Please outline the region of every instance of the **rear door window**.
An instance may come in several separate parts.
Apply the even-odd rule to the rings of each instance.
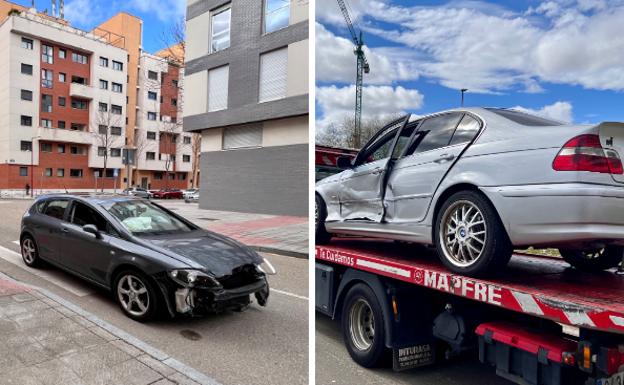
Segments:
[[[473,139],[481,127],[479,121],[467,114],[466,113],[457,127],[452,137],[450,144],[451,145],[459,144],[469,142]]]
[[[66,199],[62,200],[52,200],[48,201],[48,203],[45,207],[42,213],[45,215],[62,220],[63,220],[65,211],[68,205],[69,201]]]
[[[459,122],[463,114],[461,113],[449,113],[443,115],[437,116],[424,120],[418,129],[421,136],[417,147],[413,150],[412,154],[420,153],[448,146]]]

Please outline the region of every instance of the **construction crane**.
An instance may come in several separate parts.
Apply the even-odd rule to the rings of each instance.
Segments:
[[[356,85],[355,119],[354,126],[354,148],[361,148],[361,121],[362,99],[363,73],[370,73],[370,67],[365,56],[363,49],[362,31],[359,31],[359,36],[356,32],[352,22],[344,0],[336,0],[339,6],[351,35],[352,40],[355,45],[354,53],[357,58]]]

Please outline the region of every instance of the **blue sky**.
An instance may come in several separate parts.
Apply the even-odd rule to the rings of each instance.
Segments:
[[[143,47],[145,51],[153,53],[164,47],[162,34],[170,30],[171,26],[183,19],[185,12],[186,0],[126,0],[122,1],[116,0],[65,0],[65,16],[75,27],[85,30],[90,30],[117,13],[124,11],[143,19]],[[51,13],[51,0],[36,0],[35,5],[40,12],[46,9]],[[31,6],[31,0],[11,0],[14,2],[26,6]],[[61,2],[57,0],[57,6]]]
[[[363,108],[364,117],[404,112],[424,114],[458,106],[460,102],[460,88],[468,88],[465,105],[515,107],[561,120],[585,123],[612,120],[624,121],[624,0],[542,0],[486,1],[458,0],[449,1],[347,0],[352,16],[363,33],[372,72],[364,77],[365,86]],[[316,48],[317,86],[316,109],[317,127],[325,127],[331,123],[340,124],[345,115],[353,116],[355,60],[346,26],[335,0],[317,0]]]

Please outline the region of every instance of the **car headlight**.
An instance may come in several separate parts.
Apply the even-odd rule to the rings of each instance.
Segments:
[[[210,288],[221,286],[215,277],[211,275],[198,270],[186,269],[176,269],[169,272],[171,278],[177,283],[185,287]]]

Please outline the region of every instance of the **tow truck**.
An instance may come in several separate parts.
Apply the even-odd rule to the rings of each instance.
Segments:
[[[585,273],[571,267],[558,257],[520,253],[514,254],[508,267],[493,279],[477,279],[452,273],[441,265],[434,251],[418,245],[370,239],[335,238],[329,244],[316,246],[315,254],[316,310],[340,321],[346,347],[352,359],[362,366],[371,367],[392,363],[393,370],[405,370],[463,358],[469,354],[478,355],[480,362],[494,367],[497,374],[516,384],[547,385],[624,385],[624,278],[615,270],[596,273]]]

